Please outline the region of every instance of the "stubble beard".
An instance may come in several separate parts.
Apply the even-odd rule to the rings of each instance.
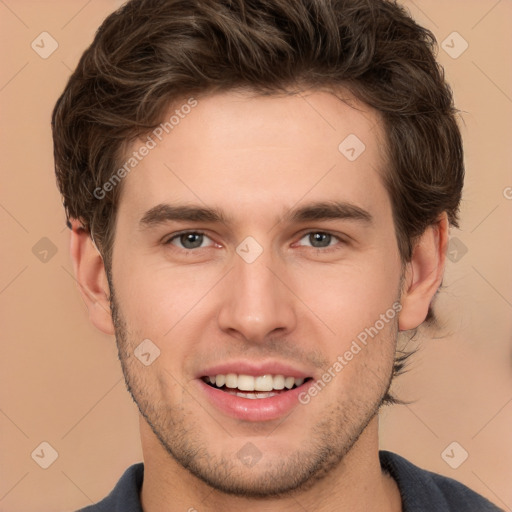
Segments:
[[[229,434],[224,431],[205,413],[208,422],[200,421],[182,404],[197,404],[186,389],[182,390],[182,399],[173,405],[156,399],[143,367],[133,354],[137,341],[129,338],[129,329],[117,302],[111,285],[111,308],[119,356],[127,388],[143,417],[166,452],[177,463],[210,487],[222,493],[242,497],[263,499],[290,496],[306,491],[340,465],[378,411],[391,384],[392,376],[392,365],[387,373],[387,379],[374,379],[371,397],[362,402],[355,397],[330,407],[316,423],[307,439],[308,446],[299,446],[285,458],[262,455],[261,460],[253,467],[243,466],[236,454],[220,455],[213,452],[204,436],[210,424],[228,438],[225,444],[229,446],[233,441]],[[296,421],[298,430],[301,426],[299,414],[307,412],[307,406],[296,407],[285,421]],[[396,340],[397,324],[390,335]],[[372,372],[366,377],[377,377]]]

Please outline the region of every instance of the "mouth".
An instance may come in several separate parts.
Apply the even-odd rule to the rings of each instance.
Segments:
[[[273,375],[269,374],[256,376],[241,374],[228,373],[209,376],[203,376],[201,379],[209,386],[216,389],[237,397],[247,399],[265,399],[274,397],[300,387],[312,378],[308,378],[280,375]]]
[[[296,407],[300,404],[299,396],[306,391],[314,382],[313,378],[291,368],[287,368],[281,365],[275,365],[273,371],[269,368],[256,368],[246,364],[241,373],[229,372],[228,368],[221,367],[208,371],[209,375],[203,375],[195,380],[206,401],[217,412],[244,422],[265,422],[284,418]]]

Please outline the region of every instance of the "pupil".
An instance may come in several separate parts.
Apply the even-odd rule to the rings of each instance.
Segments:
[[[188,234],[181,235],[180,240],[183,246],[184,247],[190,249],[201,247],[203,239],[203,235],[198,233],[186,233]]]
[[[331,237],[332,236],[326,233],[313,233],[311,234],[310,235],[310,242],[313,247],[326,247],[330,245]]]

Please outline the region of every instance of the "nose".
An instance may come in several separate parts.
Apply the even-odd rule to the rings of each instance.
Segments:
[[[255,262],[248,263],[238,256],[234,255],[234,268],[223,282],[222,301],[218,317],[218,323],[221,330],[239,338],[254,343],[263,343],[272,335],[288,335],[295,329],[297,320],[296,307],[293,294],[286,285],[286,274],[283,267],[272,262],[272,258],[264,252]]]

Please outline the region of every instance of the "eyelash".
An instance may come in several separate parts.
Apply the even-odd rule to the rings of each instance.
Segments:
[[[201,231],[187,230],[189,231],[185,231],[179,232],[173,235],[165,241],[164,240],[163,245],[171,245],[174,240],[178,239],[182,236],[190,234],[193,234],[202,235],[208,238],[210,238],[205,232]],[[193,249],[189,249],[177,247],[177,249],[189,252],[195,250],[199,249],[200,248]],[[201,247],[202,250],[205,247]]]
[[[347,241],[339,236],[327,231],[311,230],[301,234],[299,241],[312,234],[321,234],[330,236],[334,239],[339,243],[343,244],[347,244]],[[172,242],[177,239],[184,235],[191,234],[202,235],[206,237],[211,239],[206,233],[202,231],[197,231],[190,230],[177,233],[173,235],[165,241],[164,240],[163,245],[173,245]],[[325,253],[335,250],[339,249],[338,244],[335,244],[324,247],[302,246],[303,247],[309,247]],[[199,249],[204,249],[208,247],[201,247],[193,249],[189,249],[180,247],[175,247],[179,250],[187,252],[196,251]]]

